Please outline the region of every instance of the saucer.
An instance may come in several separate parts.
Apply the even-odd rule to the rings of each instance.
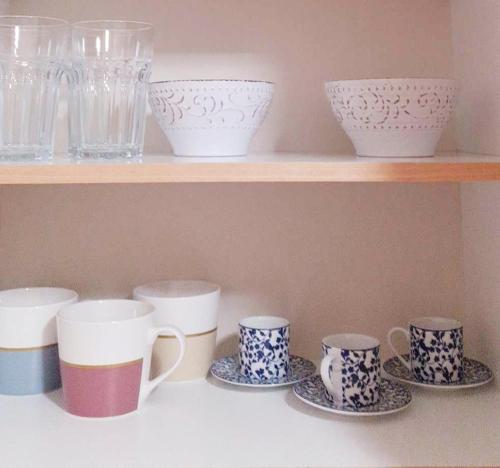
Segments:
[[[231,384],[240,386],[264,388],[288,386],[299,382],[315,373],[316,367],[313,362],[298,356],[290,355],[290,371],[288,376],[284,378],[267,380],[261,380],[244,376],[240,372],[239,358],[237,354],[216,360],[212,365],[210,369],[212,375],[219,380]]]
[[[338,414],[353,416],[377,416],[389,414],[397,412],[407,408],[410,403],[412,398],[409,390],[401,384],[382,378],[380,384],[380,395],[378,403],[358,409],[350,408],[341,406],[329,401],[325,395],[326,389],[322,381],[321,376],[317,375],[306,379],[294,385],[293,390],[295,395],[305,403],[322,410]]]
[[[418,380],[413,376],[412,372],[403,365],[396,356],[384,362],[383,367],[386,373],[390,376],[401,382],[417,386],[428,388],[450,390],[456,390],[481,386],[489,382],[493,379],[493,374],[489,367],[478,361],[464,357],[464,375],[461,381],[455,382],[437,384],[424,382]],[[408,354],[402,356],[407,359],[409,358]]]

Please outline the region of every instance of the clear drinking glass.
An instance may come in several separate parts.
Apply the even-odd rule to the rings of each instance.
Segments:
[[[152,42],[152,24],[128,21],[84,21],[72,25],[72,39],[71,70],[69,74],[70,99],[69,104],[69,136],[70,154],[77,158],[132,158],[139,157],[143,150],[147,85],[150,77],[153,47]]]
[[[64,70],[64,63],[68,33],[68,24],[63,20],[51,18],[23,16],[0,16],[0,159],[17,160],[50,158],[53,152],[54,127],[60,83]]]

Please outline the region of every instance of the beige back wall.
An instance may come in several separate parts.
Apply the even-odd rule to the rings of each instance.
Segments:
[[[500,348],[499,344],[500,334],[500,185],[497,183],[465,184],[461,190],[461,197],[463,216],[465,299],[464,307],[466,332],[469,348],[475,351],[477,357],[485,360],[495,371],[498,376],[500,372]]]
[[[480,0],[472,2],[467,0],[455,0],[451,3],[455,65],[455,69],[460,81],[461,97],[457,115],[457,144],[461,150],[500,155],[500,50],[498,46],[500,38],[500,2],[493,0]],[[500,333],[500,183],[483,184],[463,184],[461,188],[463,227],[465,285],[465,311],[468,340],[472,349],[476,350],[478,356],[484,359],[500,373],[500,348],[498,344]]]
[[[220,283],[223,288],[220,337],[232,334],[240,317],[253,314],[280,314],[292,319],[294,349],[315,357],[319,352],[319,340],[324,335],[344,330],[364,332],[382,338],[390,327],[422,314],[453,314],[461,310],[461,231],[458,187],[454,185],[370,184],[183,184],[177,185],[33,187],[0,187],[1,223],[0,236],[2,273],[0,283],[2,288],[36,284],[56,284],[77,289],[85,297],[127,297],[135,285],[164,278],[204,278]],[[234,350],[226,343],[221,352]]]
[[[313,151],[318,152],[351,151],[351,145],[334,119],[324,95],[323,84],[325,80],[385,77],[447,77],[452,75],[452,64],[449,2],[441,0],[296,0],[143,0],[85,0],[15,0],[12,4],[13,13],[36,14],[62,17],[71,21],[104,18],[145,20],[155,25],[155,56],[153,79],[186,78],[249,78],[275,81],[277,85],[275,99],[269,116],[253,144],[252,151]],[[151,115],[147,127],[146,152],[169,152],[169,146]],[[63,117],[58,134],[58,150],[65,151],[66,123]],[[452,136],[449,130],[443,138],[441,149],[454,149]]]
[[[343,330],[366,332],[382,339],[388,328],[421,314],[461,314],[462,292],[460,201],[458,185],[281,184],[184,185],[33,187],[0,187],[0,286],[9,287],[30,284],[60,284],[78,289],[84,297],[127,296],[135,284],[162,278],[206,278],[220,283],[224,290],[221,312],[221,353],[234,351],[234,341],[223,339],[234,331],[239,318],[254,313],[276,313],[292,318],[294,350],[316,358],[321,336]],[[155,77],[178,77],[198,71],[208,77],[221,73],[274,79],[278,84],[276,99],[266,124],[254,142],[254,150],[350,151],[350,145],[330,113],[322,88],[324,79],[396,76],[448,76],[452,75],[449,2],[440,0],[315,0],[284,0],[243,2],[234,0],[133,1],[15,0],[13,10],[18,13],[62,16],[71,20],[103,17],[143,19],[154,22],[157,31]],[[148,121],[147,150],[169,150],[155,123]],[[441,147],[454,148],[452,134],[447,132]],[[59,130],[59,149],[64,149],[64,125]]]
[[[460,89],[460,99],[458,103],[456,115],[456,140],[457,146],[460,150],[487,154],[500,155],[500,134],[499,130],[500,116],[500,88],[499,84],[500,62],[500,50],[498,46],[500,39],[500,29],[498,23],[500,16],[500,3],[496,0],[453,0],[451,4],[452,20],[452,32],[454,51],[454,65]]]

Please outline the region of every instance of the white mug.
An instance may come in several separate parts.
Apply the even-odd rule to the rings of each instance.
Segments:
[[[220,294],[220,286],[209,282],[196,280],[170,280],[152,283],[136,287],[133,292],[134,299],[143,301],[152,304],[156,309],[154,315],[155,324],[159,326],[171,324],[175,325],[185,334],[186,342],[186,353],[180,366],[168,377],[167,381],[184,381],[205,378],[214,358],[217,330],[218,306]],[[179,345],[173,333],[162,333],[154,343],[151,372],[153,378],[168,369],[177,358]]]
[[[78,300],[78,294],[74,291],[66,289],[53,287],[35,287],[31,288],[22,288],[0,291],[0,394],[20,395],[33,394],[51,391],[61,386],[57,340],[56,319],[56,314],[61,308]]]
[[[64,308],[57,313],[57,324],[63,392],[66,410],[72,414],[87,417],[105,417],[116,416],[134,411],[142,404],[156,386],[175,370],[184,356],[185,342],[183,333],[174,326],[155,327],[153,321],[154,306],[142,302],[129,300],[102,300],[81,302]],[[180,342],[180,351],[176,362],[171,368],[154,379],[149,379],[152,349],[155,340],[162,333],[173,333]]]

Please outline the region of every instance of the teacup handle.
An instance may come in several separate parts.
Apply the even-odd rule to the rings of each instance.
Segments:
[[[141,391],[140,400],[143,401],[147,398],[154,388],[155,388],[169,376],[178,367],[184,356],[186,345],[185,336],[181,330],[174,326],[165,326],[161,327],[157,327],[151,328],[148,334],[148,344],[152,346],[158,337],[166,332],[173,333],[179,341],[180,347],[178,358],[172,367],[168,370],[159,375],[153,379],[149,380],[149,379],[144,382],[144,387]]]
[[[387,341],[389,346],[394,354],[407,369],[411,371],[411,366],[410,362],[403,358],[402,356],[396,349],[392,342],[392,337],[395,332],[402,332],[405,336],[410,345],[410,336],[409,331],[401,327],[394,327],[387,333]]]
[[[334,395],[336,391],[330,379],[329,373],[329,369],[332,362],[336,360],[338,361],[335,355],[328,354],[323,357],[321,362],[320,369],[320,374],[323,382],[330,394]]]

